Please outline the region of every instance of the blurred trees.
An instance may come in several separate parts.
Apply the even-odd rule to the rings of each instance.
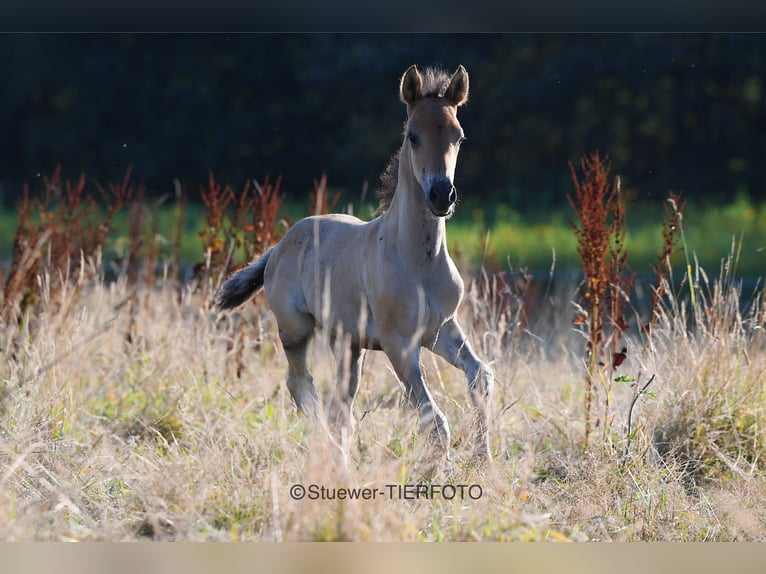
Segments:
[[[136,177],[158,194],[172,191],[172,178],[179,177],[196,189],[213,169],[219,179],[238,185],[248,177],[283,176],[284,192],[304,196],[324,170],[330,183],[358,194],[366,180],[371,187],[400,142],[405,111],[398,99],[398,79],[407,66],[440,64],[451,70],[461,63],[469,70],[472,96],[460,116],[468,137],[458,168],[457,185],[467,195],[511,202],[519,208],[559,206],[571,187],[567,164],[596,149],[609,154],[626,190],[637,189],[642,197],[665,197],[667,190],[685,191],[687,196],[718,200],[740,192],[762,200],[766,194],[758,170],[766,157],[766,34],[585,34],[417,34],[182,34],[0,35],[0,126],[0,186],[5,204],[14,204],[24,182],[52,171],[59,162],[72,178],[81,171],[103,182],[115,181],[131,163]]]

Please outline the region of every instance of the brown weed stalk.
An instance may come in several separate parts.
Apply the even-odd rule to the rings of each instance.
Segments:
[[[181,275],[183,235],[186,221],[187,205],[187,200],[180,182],[178,179],[174,179],[175,197],[175,221],[174,234],[171,249],[171,276],[176,283],[179,282]]]
[[[278,220],[278,212],[285,198],[280,192],[280,177],[273,185],[267,180],[261,185],[254,181],[246,181],[240,192],[236,192],[230,185],[222,185],[216,182],[211,171],[207,188],[202,188],[201,197],[207,211],[204,229],[200,233],[206,263],[197,266],[197,271],[203,271],[209,277],[219,277],[227,274],[237,267],[254,258],[279,239]],[[232,264],[233,257],[240,252],[244,254],[244,263]]]
[[[233,224],[235,230],[240,229],[243,234],[233,234],[240,240],[236,245],[242,247],[245,262],[251,261],[269,247],[277,242],[280,236],[278,221],[279,211],[284,201],[284,195],[280,193],[281,178],[277,178],[276,182],[272,185],[267,177],[262,185],[253,179],[253,192],[245,203],[249,182],[246,183],[235,211]]]
[[[3,303],[2,308],[5,314],[17,306],[24,309],[30,306],[33,302],[34,293],[32,287],[41,263],[40,253],[42,248],[42,243],[47,240],[46,236],[38,236],[39,226],[30,221],[30,217],[34,209],[33,200],[30,199],[29,186],[25,182],[22,198],[17,207],[18,215],[17,231],[13,242],[11,264],[8,274],[3,284]]]
[[[202,200],[208,210],[205,227],[200,234],[205,252],[205,264],[199,264],[196,268],[199,280],[204,275],[209,279],[213,278],[220,279],[253,259],[279,240],[278,212],[285,198],[280,192],[281,177],[272,185],[267,179],[262,185],[255,181],[246,181],[241,191],[237,192],[229,185],[223,186],[217,183],[211,171],[207,188],[202,188]],[[228,351],[233,352],[235,373],[238,378],[244,369],[243,355],[245,330],[240,328],[235,340],[229,341]],[[235,264],[234,260],[240,253],[244,255],[243,261]],[[203,289],[207,290],[211,282],[203,281]]]
[[[608,158],[603,158],[597,152],[582,158],[580,164],[583,176],[579,179],[574,167],[569,164],[575,190],[574,197],[568,195],[567,199],[577,218],[577,223],[570,222],[576,237],[584,275],[579,298],[581,314],[575,321],[584,325],[587,348],[584,404],[585,412],[585,445],[588,445],[593,421],[593,398],[595,382],[600,379],[604,387],[603,431],[605,436],[610,426],[609,413],[612,373],[625,358],[626,349],[620,346],[620,334],[627,326],[624,312],[632,287],[633,275],[627,267],[626,226],[625,214],[621,199],[619,178],[610,184]],[[603,422],[596,418],[596,427]]]
[[[3,313],[16,312],[22,314],[39,301],[42,287],[49,296],[55,298],[59,290],[67,284],[73,271],[86,262],[95,262],[100,258],[117,214],[127,205],[133,195],[133,188],[129,183],[131,171],[129,167],[121,184],[110,186],[108,193],[97,184],[103,200],[104,208],[100,207],[94,196],[86,187],[86,176],[82,173],[75,182],[63,179],[60,164],[50,177],[43,177],[43,188],[39,195],[33,198],[26,183],[18,209],[18,223],[13,245],[11,266],[3,287]],[[44,276],[46,280],[38,283],[38,277]]]
[[[227,254],[225,242],[226,236],[224,229],[227,224],[227,207],[234,198],[234,192],[230,186],[223,186],[216,182],[212,170],[209,174],[208,185],[201,188],[200,196],[206,209],[206,216],[204,228],[199,232],[203,250],[204,262],[194,267],[199,279],[203,275],[209,277],[223,271],[227,265]]]
[[[253,179],[252,189],[248,180],[239,196],[233,196],[235,206],[227,241],[231,244],[230,253],[240,249],[244,254],[244,262],[233,266],[229,264],[228,271],[238,268],[253,260],[270,246],[278,241],[277,215],[285,197],[279,193],[281,178],[277,178],[276,182],[273,186],[268,179],[261,185]],[[238,329],[236,341],[229,344],[229,350],[234,352],[235,377],[240,378],[244,370],[245,329]]]
[[[657,255],[658,263],[651,266],[656,278],[656,283],[651,293],[651,315],[648,323],[645,327],[645,331],[650,335],[657,319],[663,299],[669,294],[668,290],[672,277],[671,256],[679,250],[679,243],[681,239],[681,227],[683,223],[683,215],[685,208],[685,201],[681,199],[680,194],[669,192],[668,200],[663,206],[662,235],[663,239],[662,250]]]

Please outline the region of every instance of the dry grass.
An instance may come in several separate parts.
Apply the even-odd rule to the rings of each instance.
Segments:
[[[389,541],[490,540],[762,540],[766,537],[764,428],[766,424],[763,294],[745,298],[735,277],[737,246],[713,280],[691,262],[680,286],[664,268],[657,270],[648,329],[632,306],[622,276],[625,258],[608,234],[608,217],[594,220],[594,236],[582,245],[600,243],[617,266],[593,268],[600,287],[616,286],[622,304],[603,309],[596,336],[583,337],[582,309],[592,317],[596,308],[573,304],[582,290],[559,281],[543,287],[524,272],[470,278],[461,320],[480,355],[490,362],[497,376],[490,440],[494,463],[480,468],[471,461],[470,416],[463,374],[426,351],[422,358],[425,375],[453,430],[452,459],[435,466],[426,460],[416,421],[383,354],[368,353],[356,407],[357,431],[336,440],[323,425],[297,416],[283,381],[286,369],[273,318],[261,295],[241,312],[218,316],[209,306],[214,288],[237,251],[248,257],[278,237],[279,182],[235,190],[211,180],[202,191],[209,217],[201,237],[206,264],[189,284],[179,284],[177,248],[160,271],[156,233],[144,225],[142,202],[130,203],[129,172],[120,186],[111,186],[111,213],[128,206],[134,215],[128,235],[129,259],[106,281],[101,253],[108,226],[92,227],[91,199],[83,184],[48,180],[43,201],[23,203],[13,262],[4,279],[0,309],[0,533],[3,540],[243,540],[274,541],[335,540]],[[319,340],[312,349],[314,379],[325,396],[333,393],[338,352]],[[682,227],[682,207],[665,227],[662,266],[677,244],[673,229]],[[615,328],[626,351],[620,363],[593,358],[609,349]],[[311,209],[329,210],[325,178],[317,182]],[[364,489],[371,500],[340,499],[339,489]],[[293,485],[307,487],[309,496],[295,501]],[[313,500],[322,487],[331,496]],[[594,206],[581,213],[593,219]],[[603,288],[598,301],[611,297]]]
[[[463,374],[426,352],[422,355],[426,376],[454,431],[452,460],[436,469],[431,485],[480,485],[481,497],[404,499],[395,495],[399,485],[420,483],[426,472],[415,431],[417,424],[383,355],[369,352],[355,409],[359,432],[348,439],[348,463],[323,428],[296,415],[283,381],[286,366],[272,317],[261,297],[238,315],[217,316],[209,309],[209,294],[159,280],[133,297],[125,277],[107,285],[88,269],[73,276],[56,298],[66,304],[47,305],[44,290],[38,311],[0,325],[0,537],[5,540],[262,540],[761,540],[766,534],[764,447],[766,361],[759,304],[743,312],[738,286],[725,269],[715,283],[699,275],[697,306],[671,295],[657,316],[650,340],[643,333],[624,333],[629,356],[619,370],[638,380],[613,384],[611,434],[583,449],[582,339],[572,328],[574,290],[546,294],[543,305],[519,314],[520,296],[509,290],[505,298],[475,282],[462,309],[470,337],[497,374],[491,434],[494,464],[476,469],[469,459],[471,445],[462,443],[469,417]],[[292,484],[381,489],[375,500],[292,500]],[[316,383],[328,393],[336,376],[331,352],[317,342],[312,360]],[[627,456],[626,417],[637,388],[653,374],[652,395],[640,396],[633,413],[633,431]]]

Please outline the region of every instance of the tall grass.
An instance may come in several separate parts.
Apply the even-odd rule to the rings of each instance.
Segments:
[[[638,328],[648,318],[629,306],[624,310],[631,326],[622,333],[627,352],[611,391],[609,434],[594,433],[590,449],[582,446],[584,411],[582,340],[574,324],[577,284],[548,279],[541,284],[522,271],[466,277],[467,293],[460,318],[481,356],[491,362],[497,381],[490,435],[494,464],[480,469],[471,464],[470,409],[463,374],[427,351],[423,356],[423,373],[453,427],[452,458],[424,484],[417,423],[384,356],[369,352],[355,407],[357,427],[345,454],[324,428],[297,415],[284,385],[286,366],[271,313],[260,296],[238,315],[217,315],[210,309],[211,292],[160,274],[151,283],[143,273],[131,287],[125,270],[107,281],[99,257],[78,258],[72,271],[55,282],[46,266],[33,279],[38,286],[59,284],[61,290],[38,289],[39,301],[22,312],[3,315],[0,331],[0,536],[6,540],[539,540],[762,540],[766,534],[764,455],[764,314],[762,293],[744,298],[736,270],[738,243],[713,276],[692,260],[692,275],[675,284],[669,275],[650,334]],[[330,395],[337,375],[332,352],[320,338],[311,349],[312,368],[318,388]],[[414,489],[478,484],[473,497],[413,496]],[[331,500],[293,499],[290,488],[295,485],[324,487]],[[383,493],[370,500],[339,499],[339,488],[378,488]],[[655,377],[648,394],[635,395],[651,373]]]

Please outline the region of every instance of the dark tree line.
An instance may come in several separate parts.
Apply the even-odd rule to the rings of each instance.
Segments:
[[[471,99],[460,115],[468,137],[458,169],[458,187],[466,194],[511,202],[521,208],[559,206],[572,187],[566,163],[594,150],[608,153],[625,186],[637,190],[641,197],[664,197],[669,189],[715,202],[741,192],[762,200],[766,194],[760,170],[766,156],[766,34],[476,34],[240,34],[108,34],[8,34],[0,36],[0,127],[0,186],[5,204],[13,205],[23,185],[63,164],[65,174],[74,178],[82,171],[103,182],[119,180],[128,164],[153,193],[171,192],[175,176],[197,188],[212,169],[219,180],[239,184],[248,177],[283,176],[283,189],[289,194],[304,195],[324,170],[331,184],[358,193],[366,181],[371,187],[400,143],[405,111],[397,96],[399,75],[412,63],[453,68],[462,63],[470,73]]]

